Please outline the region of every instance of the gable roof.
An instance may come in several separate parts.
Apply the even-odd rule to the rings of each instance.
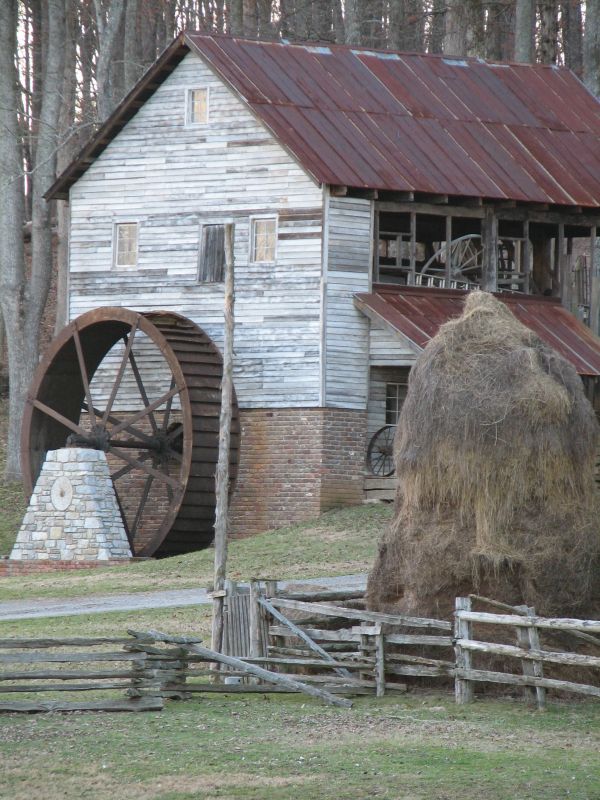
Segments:
[[[460,290],[437,289],[426,287],[402,287],[378,284],[373,286],[372,292],[355,294],[354,300],[356,307],[378,325],[401,334],[422,350],[437,333],[441,325],[450,319],[460,316],[467,292]],[[600,377],[600,339],[585,325],[562,306],[559,298],[531,296],[519,294],[497,293],[496,297],[508,306],[517,319],[574,366],[580,375]]]
[[[549,66],[482,62],[475,58],[453,59],[438,56],[374,51],[342,45],[323,46],[251,41],[220,35],[186,33],[177,38],[118,107],[80,155],[50,188],[49,197],[66,197],[69,188],[189,50],[196,53],[246,102],[253,112],[318,182],[355,188],[428,193],[516,201],[600,207],[600,104],[569,70]]]

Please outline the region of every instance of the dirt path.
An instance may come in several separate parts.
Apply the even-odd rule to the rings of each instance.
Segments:
[[[46,617],[66,616],[157,608],[167,608],[211,603],[205,589],[179,589],[125,594],[101,595],[92,595],[63,599],[19,600],[0,603],[0,621]],[[302,581],[281,581],[281,587],[286,588],[292,585],[299,590],[302,585],[318,585],[333,589],[347,590],[358,590],[366,588],[366,575],[348,575],[326,578],[306,579]]]

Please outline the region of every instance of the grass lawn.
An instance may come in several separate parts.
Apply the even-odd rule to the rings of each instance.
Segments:
[[[229,547],[228,576],[234,580],[244,580],[255,577],[285,579],[349,574],[368,571],[373,562],[378,542],[391,516],[391,506],[370,504],[326,513],[316,520],[231,542]],[[175,588],[206,587],[212,583],[214,551],[209,549],[193,554],[117,567],[0,579],[0,601],[24,598],[37,598],[145,591]],[[6,513],[0,510],[0,519]]]
[[[449,694],[415,693],[397,698],[359,698],[351,711],[330,708],[299,695],[231,695],[168,703],[164,712],[153,714],[51,714],[32,716],[0,715],[1,797],[22,800],[43,795],[45,800],[115,800],[182,800],[222,798],[273,800],[353,800],[370,797],[392,800],[540,800],[598,800],[600,796],[600,704],[555,704],[543,715],[527,710],[522,703],[508,699],[479,701],[468,707],[457,708]]]
[[[45,800],[115,800],[182,800],[224,798],[251,800],[359,800],[368,797],[396,800],[557,800],[600,800],[600,702],[551,700],[546,713],[531,711],[519,698],[479,699],[468,707],[455,707],[451,693],[415,691],[399,696],[356,698],[353,710],[331,708],[301,695],[207,695],[184,702],[168,702],[163,712],[140,714],[88,714],[0,715],[0,799],[25,800],[42,795]],[[156,628],[171,632],[208,634],[209,608],[185,608],[0,623],[0,637],[29,636],[123,635],[127,628]]]

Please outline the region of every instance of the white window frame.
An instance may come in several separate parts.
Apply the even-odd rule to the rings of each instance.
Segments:
[[[124,219],[126,220],[116,220],[113,224],[113,237],[112,248],[113,252],[112,263],[113,268],[119,270],[129,270],[138,268],[139,252],[139,238],[140,226],[138,220]],[[135,225],[136,232],[135,249],[135,260],[133,264],[120,264],[118,261],[118,228],[123,225]]]
[[[277,260],[278,240],[278,214],[266,214],[264,215],[257,215],[249,217],[249,263],[254,264],[275,264]],[[257,222],[271,220],[275,222],[274,239],[274,245],[273,260],[256,260],[255,257],[254,234],[255,230],[255,223]]]
[[[199,127],[207,125],[210,119],[210,87],[206,86],[188,86],[185,90],[185,114],[184,119],[186,127]],[[206,120],[202,122],[196,122],[191,120],[192,100],[192,91],[206,91]]]

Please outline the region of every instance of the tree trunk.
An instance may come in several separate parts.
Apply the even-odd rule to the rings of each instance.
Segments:
[[[0,129],[4,133],[0,138],[0,175],[3,185],[0,195],[0,306],[7,330],[12,332],[7,338],[10,395],[9,400],[9,429],[6,474],[7,479],[17,479],[19,475],[18,435],[20,420],[19,400],[25,395],[20,385],[19,353],[20,335],[17,339],[12,334],[19,334],[22,329],[21,315],[25,267],[24,263],[23,226],[25,220],[24,183],[22,176],[22,158],[21,139],[17,117],[18,99],[17,92],[18,78],[15,67],[15,56],[17,48],[17,28],[18,0],[4,0],[0,5]]]
[[[419,0],[390,0],[389,13],[389,42],[392,49],[410,52],[424,52],[424,42],[424,9]]]
[[[429,51],[432,53],[442,53],[445,28],[445,0],[433,0],[429,42]]]
[[[466,55],[467,43],[467,15],[465,6],[462,0],[448,0],[445,18],[445,31],[443,43],[443,52],[445,55],[458,57]]]
[[[115,104],[115,73],[114,58],[116,42],[118,38],[124,7],[124,0],[111,0],[105,9],[101,0],[94,0],[96,11],[96,21],[98,33],[98,53],[96,65],[97,109],[98,119],[103,122],[111,113]]]
[[[600,0],[587,0],[584,36],[583,70],[584,78],[584,82],[589,90],[596,96],[600,95]]]
[[[229,7],[230,33],[234,36],[239,36],[243,35],[244,28],[243,27],[243,0],[230,0]]]
[[[127,0],[126,5],[123,44],[123,66],[124,88],[125,93],[128,93],[137,81],[141,74],[140,63],[138,52],[137,17],[138,17],[138,0]]]
[[[47,0],[47,46],[43,81],[41,87],[40,116],[34,168],[31,185],[32,196],[31,275],[27,281],[23,246],[24,192],[22,176],[22,141],[19,135],[17,116],[18,102],[15,63],[18,0],[5,0],[0,6],[0,127],[5,133],[0,139],[0,173],[7,182],[0,195],[0,228],[4,234],[0,238],[0,304],[7,329],[10,391],[9,400],[9,422],[6,477],[12,480],[20,475],[20,460],[19,443],[21,418],[26,395],[38,360],[40,324],[48,293],[52,270],[52,241],[50,209],[43,196],[55,177],[56,159],[65,52],[65,17],[63,0]]]
[[[360,12],[361,4],[360,0],[346,0],[345,5],[345,44],[361,44],[361,17]]]
[[[582,51],[583,47],[583,34],[581,5],[579,0],[566,0],[562,5],[563,48],[564,46],[565,65],[581,77],[583,69]]]
[[[556,0],[546,0],[540,4],[540,34],[539,57],[540,62],[544,64],[553,64],[557,62],[558,28],[558,5]]]
[[[534,0],[516,0],[516,5],[515,14],[516,18],[515,27],[515,52],[514,57],[517,62],[526,63],[533,63],[534,59],[534,41],[535,13]]]
[[[243,13],[244,35],[250,38],[256,38],[258,35],[258,15],[257,0],[243,0]]]

